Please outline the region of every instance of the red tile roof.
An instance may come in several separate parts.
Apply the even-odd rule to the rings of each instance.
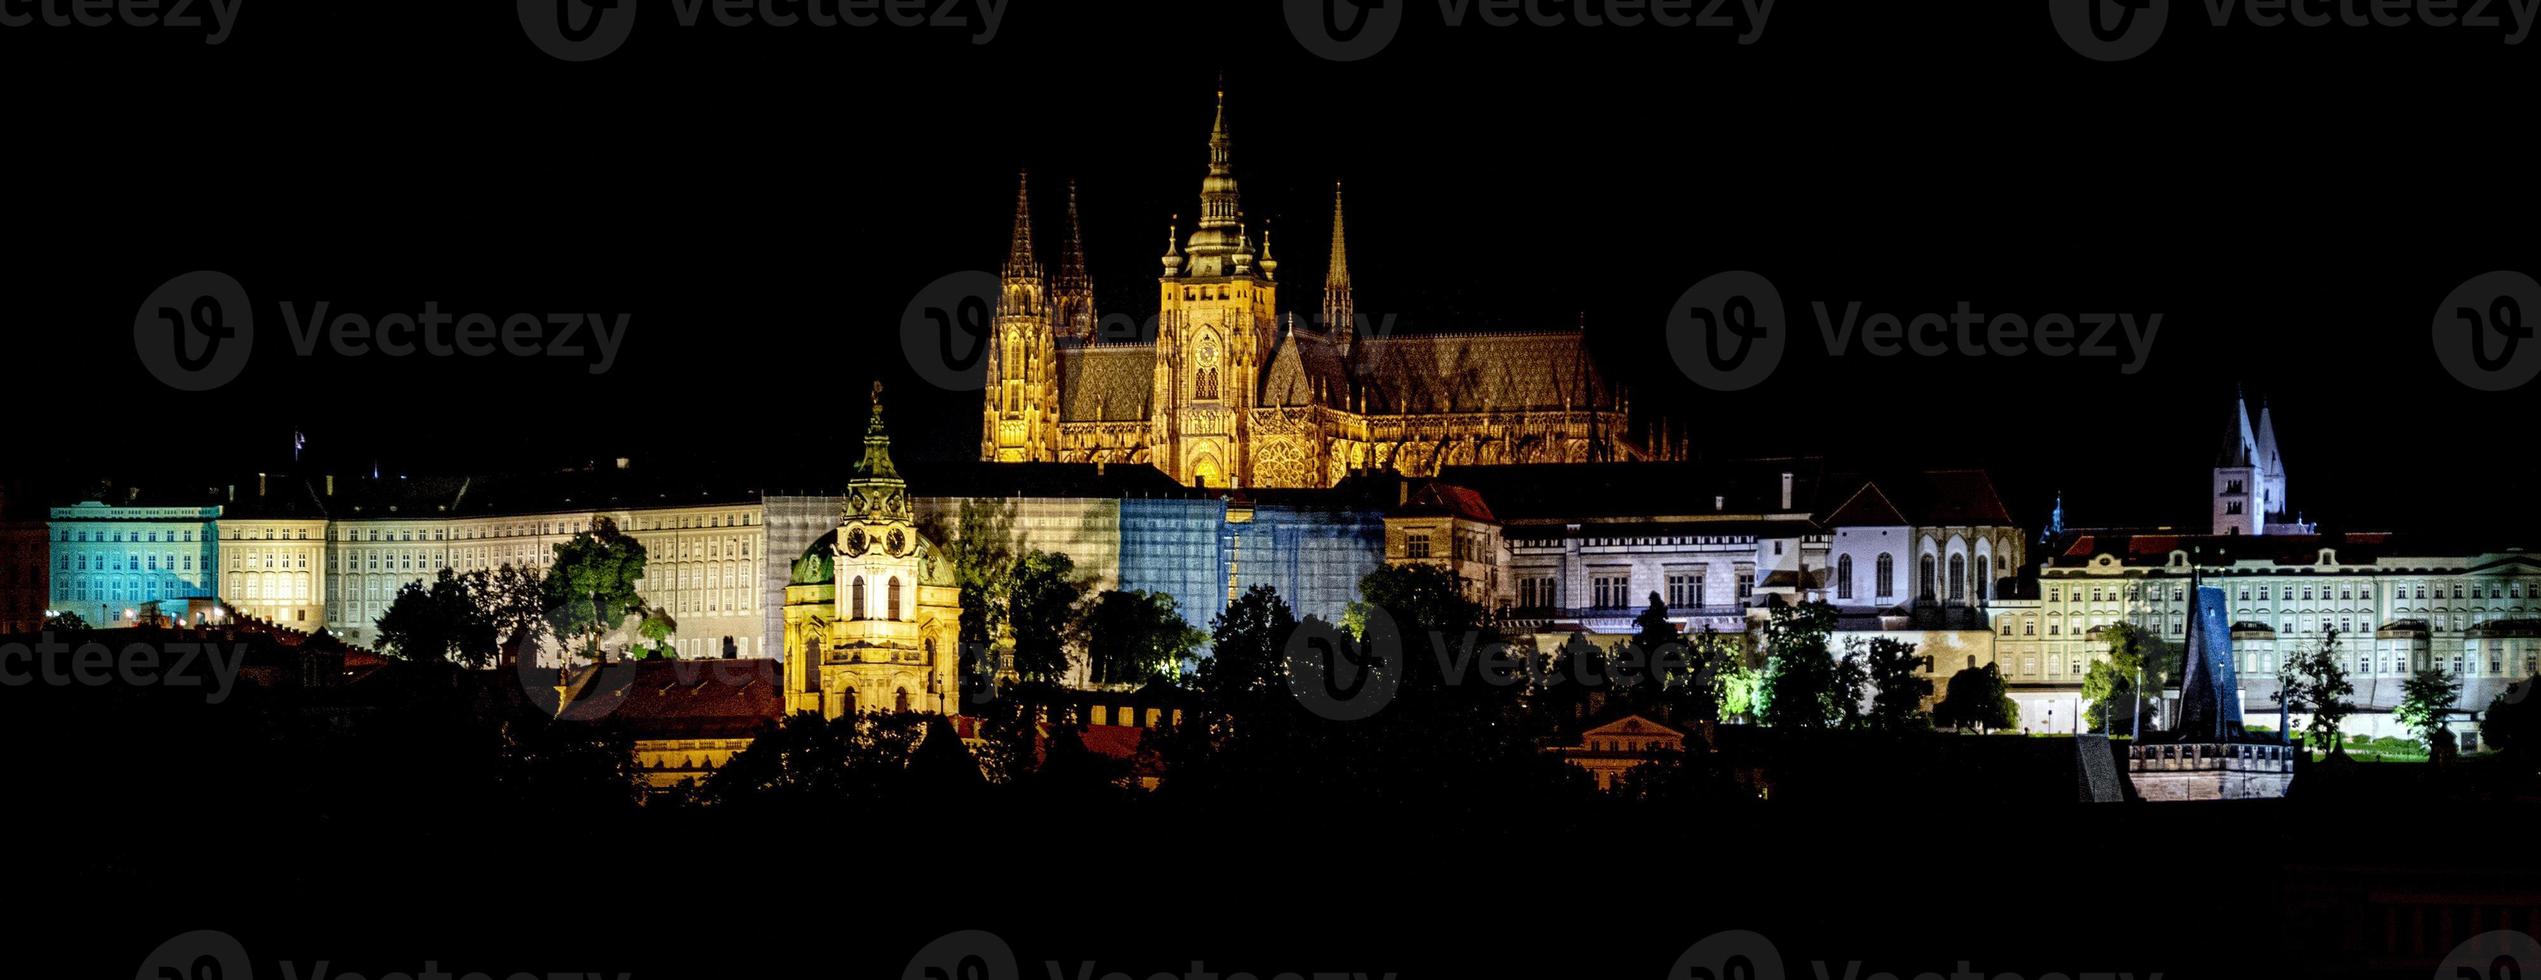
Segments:
[[[562,714],[566,720],[589,721],[615,720],[639,738],[726,738],[753,735],[763,724],[783,716],[782,683],[778,660],[761,658],[725,660],[654,660],[582,668],[575,674],[575,702]]]

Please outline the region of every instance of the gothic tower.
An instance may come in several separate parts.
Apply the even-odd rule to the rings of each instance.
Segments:
[[[1230,160],[1230,143],[1222,86],[1209,142],[1209,166],[1202,186],[1200,220],[1184,246],[1171,244],[1163,259],[1153,395],[1157,407],[1149,438],[1156,464],[1185,485],[1250,486],[1249,415],[1263,363],[1277,335],[1273,264],[1258,260],[1245,223]]]
[[[2242,395],[2237,391],[2223,435],[2221,449],[2213,475],[2213,534],[2260,534],[2264,525],[2264,509],[2259,505],[2260,449]]]
[[[1068,185],[1067,218],[1067,238],[1056,273],[1051,284],[1051,326],[1060,339],[1080,344],[1092,342],[1097,323],[1091,279],[1087,266],[1079,218],[1075,181],[1071,179]]]
[[[1050,286],[1035,255],[1030,217],[1027,174],[1019,175],[1013,238],[1003,271],[988,358],[981,459],[1002,462],[1048,461],[1055,458],[1058,418],[1057,361]]]
[[[1337,344],[1344,357],[1348,357],[1356,337],[1355,308],[1345,246],[1342,193],[1341,184],[1336,181],[1331,240],[1331,250],[1323,296],[1321,329]]]

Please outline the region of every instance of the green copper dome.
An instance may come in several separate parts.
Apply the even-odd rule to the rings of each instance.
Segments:
[[[832,584],[834,580],[834,568],[832,555],[836,541],[836,532],[832,531],[818,539],[793,563],[789,585],[813,585]]]

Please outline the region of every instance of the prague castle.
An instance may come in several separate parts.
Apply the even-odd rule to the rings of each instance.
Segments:
[[[1222,90],[1210,135],[1199,219],[1186,240],[1173,228],[1162,258],[1153,338],[1126,342],[1098,336],[1092,283],[1071,188],[1066,239],[1055,274],[1046,273],[1036,248],[1027,178],[1019,183],[1011,246],[1003,269],[987,363],[980,459],[997,462],[1150,463],[1184,485],[1206,487],[1323,487],[1364,468],[1426,477],[1442,466],[1618,461],[1646,458],[1628,434],[1628,401],[1596,370],[1579,329],[1398,335],[1367,329],[1355,306],[1346,254],[1340,191],[1336,184],[1328,269],[1317,317],[1283,316],[1268,228],[1256,240],[1240,202]]]

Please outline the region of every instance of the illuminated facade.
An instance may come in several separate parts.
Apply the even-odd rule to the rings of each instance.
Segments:
[[[785,695],[789,711],[815,711],[830,719],[852,712],[901,711],[957,712],[959,589],[950,563],[918,525],[906,482],[891,459],[877,382],[862,455],[848,486],[838,525],[795,560],[784,596]]]
[[[445,566],[460,574],[506,566],[544,571],[552,561],[554,548],[606,517],[647,548],[646,574],[637,591],[647,604],[667,609],[678,626],[672,641],[680,657],[765,657],[762,568],[764,531],[761,505],[753,500],[709,504],[453,516],[356,515],[337,519],[328,524],[323,597],[333,596],[325,622],[332,631],[356,643],[368,636],[399,590],[409,583],[430,583]],[[246,608],[240,592],[223,594]]]
[[[112,505],[94,500],[51,509],[50,548],[53,565],[47,609],[74,613],[94,626],[132,618],[152,605],[213,596],[217,530],[221,507]]]
[[[1035,247],[1028,181],[1022,182],[988,350],[980,455],[983,461],[1151,464],[1184,485],[1215,487],[1325,487],[1357,469],[1389,469],[1420,477],[1447,466],[1641,459],[1644,451],[1627,437],[1627,401],[1596,371],[1580,330],[1402,335],[1364,327],[1352,293],[1337,186],[1322,314],[1312,322],[1281,316],[1268,230],[1256,241],[1241,209],[1221,91],[1195,229],[1186,240],[1169,231],[1153,334],[1128,342],[1101,331],[1071,190],[1068,240],[1056,276],[1046,274]]]
[[[327,521],[323,518],[244,518],[220,520],[217,531],[217,550],[220,569],[216,594],[243,614],[303,631],[314,631],[327,622]]]

